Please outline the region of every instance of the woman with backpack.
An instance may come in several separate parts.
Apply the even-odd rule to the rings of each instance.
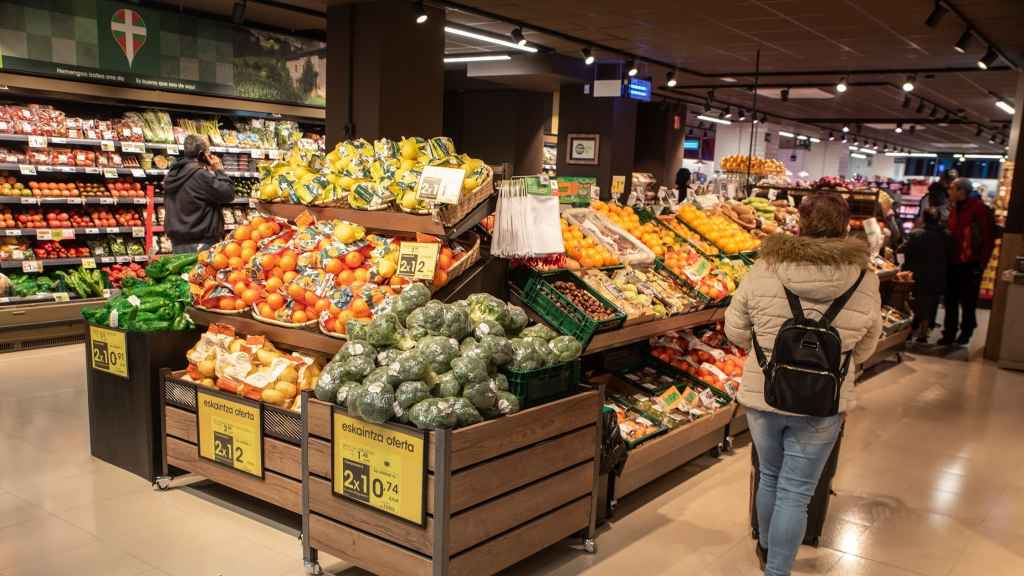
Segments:
[[[748,423],[759,460],[760,475],[755,501],[759,529],[756,550],[767,576],[788,576],[806,529],[808,505],[841,430],[844,413],[853,401],[856,366],[874,353],[882,328],[878,277],[868,269],[869,254],[867,244],[848,237],[850,210],[843,197],[833,194],[807,195],[799,207],[801,236],[774,235],[763,241],[760,257],[734,295],[726,313],[725,332],[733,343],[755,351],[748,356],[737,400],[748,409]]]

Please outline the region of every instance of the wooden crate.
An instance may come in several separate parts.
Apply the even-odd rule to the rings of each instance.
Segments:
[[[164,471],[165,476],[169,465],[204,477],[209,480],[239,491],[298,514],[302,513],[302,440],[303,426],[300,414],[265,405],[263,422],[264,434],[263,447],[264,479],[200,458],[197,435],[196,384],[178,378],[183,372],[167,372],[163,375],[161,388],[162,394],[163,437],[165,450]]]
[[[739,434],[748,430],[749,428],[747,420],[747,411],[745,407],[737,403],[735,411],[726,431],[727,437],[732,438]]]
[[[307,442],[308,474],[304,477],[307,509],[303,515],[304,556],[314,559],[319,549],[380,576],[483,576],[494,574],[577,532],[586,531],[588,540],[593,537],[601,435],[600,428],[601,393],[590,391],[498,419],[454,431],[434,431],[428,435],[427,521],[423,528],[338,496],[332,492],[332,406],[305,393],[308,434]]]
[[[724,430],[729,425],[734,413],[734,407],[730,405],[694,422],[672,430],[658,437],[645,442],[631,450],[622,473],[616,480],[614,497],[618,499],[686,463],[709,451],[720,447],[724,437]]]

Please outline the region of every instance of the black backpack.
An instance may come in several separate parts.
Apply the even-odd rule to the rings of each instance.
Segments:
[[[776,337],[770,361],[757,341],[756,331],[753,335],[753,345],[758,363],[765,375],[764,395],[767,405],[786,412],[809,416],[824,417],[837,415],[841,389],[849,368],[852,352],[843,355],[840,334],[831,324],[859,286],[866,273],[862,270],[856,282],[846,291],[834,300],[819,320],[812,320],[805,316],[798,296],[783,286],[793,317],[784,322]]]

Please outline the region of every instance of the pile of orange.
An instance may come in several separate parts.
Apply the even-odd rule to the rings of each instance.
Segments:
[[[608,203],[601,201],[596,201],[591,204],[592,209],[602,215],[610,222],[629,233],[639,237],[636,231],[641,225],[639,216],[631,207],[627,207],[614,203]]]
[[[591,237],[585,235],[579,227],[563,219],[561,223],[562,235],[566,255],[579,263],[582,268],[591,268],[618,265],[619,259],[609,249],[599,243]]]

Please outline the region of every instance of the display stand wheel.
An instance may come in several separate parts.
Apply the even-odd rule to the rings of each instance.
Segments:
[[[317,562],[313,562],[305,561],[304,564],[304,569],[306,573],[312,576],[319,576],[323,574],[322,566]]]
[[[596,544],[595,540],[590,538],[585,538],[583,544],[584,550],[590,554],[595,554],[597,550]]]
[[[729,453],[732,453],[734,449],[734,440],[733,436],[726,436],[724,440],[724,450]]]
[[[157,490],[163,491],[169,489],[171,485],[172,477],[170,476],[157,476],[153,484],[153,488]]]
[[[708,455],[716,459],[721,457],[723,452],[723,448],[724,442],[718,444],[712,448],[708,451]]]
[[[182,487],[206,479],[199,475],[191,473],[187,473],[178,476],[162,475],[156,477],[152,485],[155,490],[164,491],[177,487]]]

